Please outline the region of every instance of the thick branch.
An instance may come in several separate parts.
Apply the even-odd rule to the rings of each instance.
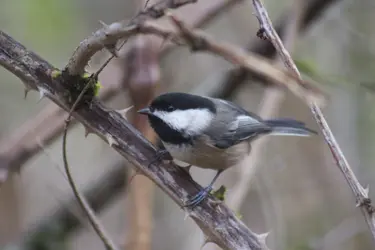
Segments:
[[[334,136],[323,114],[318,105],[314,102],[310,102],[308,103],[314,118],[319,126],[335,161],[338,167],[343,174],[356,198],[358,207],[359,205],[372,234],[374,241],[375,239],[375,225],[374,208],[372,205],[368,195],[368,189],[363,188],[357,179]],[[281,40],[274,29],[271,20],[269,19],[267,11],[260,0],[253,0],[254,9],[255,9],[260,26],[259,34],[266,38],[272,43],[286,67],[290,69],[297,77],[301,78],[300,73],[289,53],[285,48]]]
[[[155,158],[155,148],[132,126],[118,113],[114,111],[107,111],[96,99],[89,104],[83,104],[72,114],[75,118],[89,128],[102,139],[107,141],[114,149],[132,163],[142,173],[153,181],[181,207],[189,195],[198,191],[199,187],[184,170],[172,163],[149,164]],[[224,249],[267,249],[261,237],[251,231],[223,204],[211,203],[210,198],[195,208],[185,208],[186,212],[197,224],[210,241],[214,242]],[[50,75],[55,68],[4,33],[0,31],[0,63],[20,78],[27,76],[34,84],[38,90],[65,110],[69,109],[64,97],[73,95],[64,87],[66,83],[58,81]]]

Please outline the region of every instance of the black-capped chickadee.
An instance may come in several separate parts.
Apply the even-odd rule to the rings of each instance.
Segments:
[[[167,93],[156,97],[148,107],[138,111],[139,113],[147,115],[151,126],[157,134],[168,152],[176,159],[198,167],[217,170],[216,175],[208,186],[202,190],[186,203],[186,206],[194,206],[201,202],[208,194],[211,190],[214,183],[223,171],[237,164],[244,159],[244,157],[250,153],[251,149],[250,142],[262,135],[277,135],[308,136],[316,131],[306,128],[304,123],[291,119],[278,119],[264,120],[258,116],[245,110],[233,103],[225,100],[183,93]]]

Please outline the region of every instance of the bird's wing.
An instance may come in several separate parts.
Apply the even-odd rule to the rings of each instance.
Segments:
[[[214,146],[221,149],[225,149],[230,147],[250,138],[254,138],[259,135],[269,133],[271,132],[271,127],[264,123],[262,119],[258,116],[247,111],[231,102],[216,99],[216,101],[221,102],[225,105],[217,105],[219,108],[218,114],[216,120],[214,124],[218,124],[216,128],[211,131],[215,131],[215,135],[210,135],[215,139]],[[223,123],[223,121],[233,121],[228,124]]]

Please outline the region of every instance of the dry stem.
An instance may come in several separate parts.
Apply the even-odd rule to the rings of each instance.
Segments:
[[[311,101],[308,103],[314,118],[319,126],[337,165],[347,181],[357,201],[357,206],[360,207],[363,214],[368,225],[374,240],[375,240],[375,225],[374,208],[368,195],[368,189],[363,188],[357,179],[344,155],[331,130],[319,106],[315,102]],[[291,70],[291,72],[301,79],[300,74],[289,53],[285,48],[281,40],[274,29],[266,9],[260,0],[252,0],[260,26],[258,34],[270,41],[276,49],[285,66]]]

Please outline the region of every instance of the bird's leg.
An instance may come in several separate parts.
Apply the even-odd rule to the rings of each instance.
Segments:
[[[212,187],[214,183],[222,172],[224,170],[218,170],[216,174],[211,182],[208,186],[204,188],[195,195],[185,203],[184,207],[194,207],[204,200],[208,195],[212,189]]]

